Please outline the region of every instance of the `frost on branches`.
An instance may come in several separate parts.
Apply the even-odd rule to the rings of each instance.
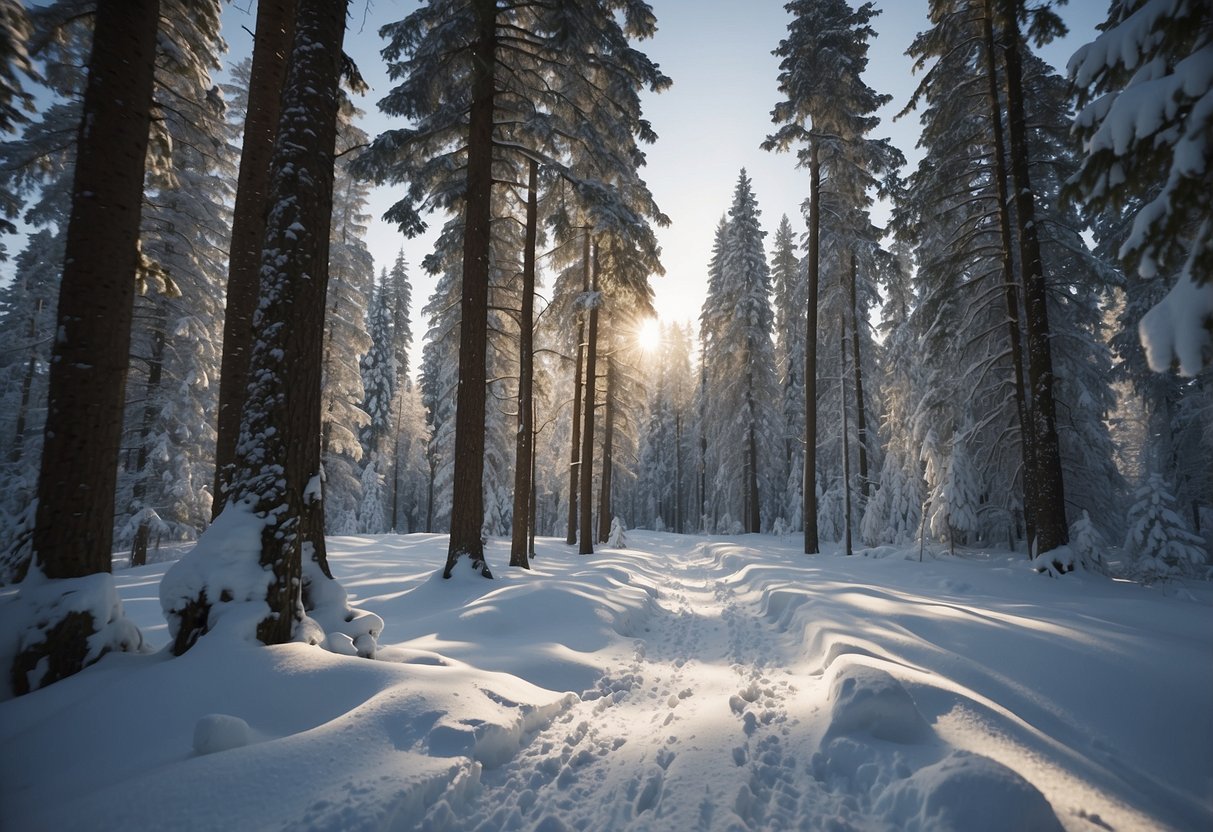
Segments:
[[[1081,93],[1074,131],[1084,140],[1087,157],[1081,170],[1070,183],[1092,209],[1130,210],[1134,217],[1131,232],[1121,248],[1120,257],[1146,280],[1178,270],[1180,279],[1170,294],[1144,317],[1139,331],[1153,370],[1162,371],[1177,366],[1181,374],[1191,376],[1213,361],[1213,200],[1213,32],[1207,0],[1114,0],[1100,36],[1077,51],[1068,64],[1069,76]]]

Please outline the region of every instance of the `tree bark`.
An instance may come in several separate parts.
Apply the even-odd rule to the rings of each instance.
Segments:
[[[614,424],[616,415],[615,388],[616,371],[612,345],[612,350],[607,357],[606,385],[604,402],[605,410],[602,470],[600,485],[598,523],[598,542],[607,543],[610,538],[610,531],[613,517],[612,498]]]
[[[582,393],[585,329],[585,313],[581,312],[578,317],[575,373],[573,392],[572,434],[570,458],[568,514],[566,544],[573,545],[577,543],[578,504],[581,427]],[[583,240],[583,293],[590,291],[591,260],[590,255],[590,233],[587,227]]]
[[[860,491],[864,503],[870,495],[870,488],[867,449],[867,423],[863,387],[862,367],[860,357],[859,312],[857,296],[857,265],[855,257],[852,253],[850,265],[850,279],[849,283],[852,345],[852,352],[854,363],[853,372],[855,388],[857,444],[857,457]]]
[[[816,351],[817,344],[820,231],[820,164],[818,142],[813,140],[811,146],[810,164],[809,237],[807,276],[807,318],[804,377],[805,393],[805,416],[803,494],[804,554],[814,554],[820,551],[818,535],[816,485]]]
[[[682,500],[683,494],[682,454],[682,423],[681,410],[675,414],[675,483],[674,506],[674,531],[679,534],[684,533],[684,524]],[[636,522],[634,511],[631,522]]]
[[[596,298],[589,312],[584,393],[584,423],[580,459],[580,519],[579,554],[592,554],[594,535],[592,520],[592,493],[594,432],[596,399],[597,345],[599,316]],[[593,266],[592,291],[597,294],[599,283],[598,247],[596,242],[593,247]]]
[[[236,462],[236,450],[249,378],[249,356],[253,340],[253,319],[258,300],[262,247],[269,207],[270,163],[279,122],[282,92],[294,32],[296,3],[291,0],[260,0],[257,5],[257,17],[242,150],[232,221],[228,278],[219,387],[214,493],[211,518],[218,517],[228,497],[229,476]]]
[[[131,511],[137,512],[145,507],[144,500],[146,494],[148,473],[146,469],[150,455],[147,440],[160,409],[160,403],[156,400],[163,378],[163,362],[166,343],[165,329],[166,321],[163,306],[159,299],[155,299],[151,328],[152,347],[149,359],[148,374],[144,392],[144,406],[140,425],[135,477],[132,487]],[[141,566],[147,564],[147,549],[150,537],[149,521],[145,517],[140,523],[132,540],[129,566]]]
[[[256,637],[266,645],[289,642],[303,611],[303,558],[307,545],[323,539],[323,508],[319,493],[321,426],[321,387],[336,128],[347,0],[300,0],[277,140],[271,164],[269,211],[264,241],[258,307],[253,323],[257,336],[249,357],[250,383],[243,413],[235,473],[230,486],[229,503],[246,502],[262,520],[260,563],[269,577],[265,599],[271,613],[257,625]],[[206,623],[211,602],[204,594],[183,612],[174,652],[185,652],[200,633],[190,631]],[[309,554],[324,567],[323,552]]]
[[[1017,16],[1019,0],[1001,0],[1004,67],[1006,72],[1008,127],[1011,168],[1025,297],[1028,340],[1028,375],[1032,406],[1037,497],[1034,514],[1036,527],[1035,553],[1044,554],[1068,543],[1068,530],[1065,516],[1064,487],[1055,414],[1054,383],[1047,305],[1047,291],[1035,218],[1034,194],[1029,175],[1029,155],[1022,85],[1021,42]],[[1058,571],[1064,571],[1064,565],[1057,563]]]
[[[758,452],[755,427],[752,422],[748,428],[747,447],[747,457],[748,479],[747,483],[748,501],[746,516],[746,531],[752,533],[761,533],[760,498],[758,480]]]
[[[839,394],[841,427],[843,476],[842,480],[844,512],[844,551],[847,556],[853,555],[852,539],[851,496],[849,448],[849,426],[846,406],[845,387],[846,374],[845,369],[847,354],[845,317],[840,323],[839,331],[840,341],[840,355],[844,371],[840,373],[839,380],[840,389]]]
[[[484,518],[483,472],[484,468],[487,367],[488,286],[491,239],[491,203],[496,51],[497,46],[496,23],[497,8],[494,0],[473,0],[477,36],[471,45],[473,70],[469,123],[462,284],[458,389],[457,393],[451,529],[447,559],[443,575],[448,579],[458,558],[466,555],[486,577],[491,577],[484,560],[482,533]]]
[[[33,383],[37,366],[37,348],[35,344],[37,337],[37,321],[42,311],[43,301],[38,299],[30,316],[27,331],[27,338],[30,345],[30,352],[22,380],[20,402],[14,430],[13,442],[10,448],[9,461],[14,463],[19,462],[23,455],[26,439],[26,430]]]
[[[47,578],[66,579],[111,571],[113,515],[131,331],[146,152],[148,144],[159,12],[159,0],[102,0],[97,5],[80,128],[57,316],[58,334],[52,347],[45,435],[31,540],[33,561]],[[68,612],[56,621],[36,622],[46,637],[38,643],[23,645],[7,671],[16,694],[30,691],[30,673],[42,668],[40,686],[79,672],[86,665],[92,639],[104,623],[88,612]]]
[[[110,571],[115,489],[131,331],[144,172],[150,120],[159,7],[159,0],[103,0],[98,5],[81,122],[57,318],[60,331],[52,349],[46,425],[32,548],[43,573],[50,578],[66,578]]]
[[[537,230],[537,184],[538,162],[531,158],[529,167],[522,280],[522,305],[519,323],[519,365],[518,416],[510,565],[528,569],[529,535],[531,522],[532,466],[534,436],[533,427],[533,371],[534,353],[533,346],[535,267],[535,253]]]
[[[705,351],[701,349],[700,368],[701,366],[700,381],[699,423],[699,474],[698,478],[700,515],[699,520],[699,525],[703,531],[707,532],[706,462],[707,439],[704,427],[706,420],[706,372]]]
[[[983,20],[988,95],[994,151],[995,180],[1000,238],[1000,253],[1004,284],[1004,299],[1008,317],[1008,334],[1011,354],[1017,417],[1019,422],[1023,480],[1022,489],[1026,535],[1029,542],[1035,539],[1036,470],[1034,428],[1025,383],[1021,328],[1022,318],[1012,252],[1013,238],[1008,211],[1008,173],[1006,167],[1006,151],[995,56],[996,49],[990,0],[986,0],[985,14]]]

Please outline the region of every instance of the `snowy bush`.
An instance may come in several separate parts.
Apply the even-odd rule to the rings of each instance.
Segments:
[[[1069,547],[1080,564],[1089,568],[1102,568],[1104,564],[1103,552],[1108,548],[1108,543],[1092,522],[1087,511],[1083,509],[1081,516],[1070,528],[1070,542]]]
[[[947,539],[953,551],[956,542],[966,542],[969,533],[977,531],[979,527],[977,512],[979,504],[976,472],[962,436],[958,435],[953,441],[943,478],[937,485],[932,497],[932,508],[928,521],[932,535],[940,540]]]
[[[607,545],[611,548],[626,548],[626,536],[625,538],[626,527],[621,518],[615,516],[612,521]]]
[[[1176,577],[1189,577],[1197,574],[1206,561],[1201,538],[1191,533],[1184,519],[1174,509],[1175,500],[1165,479],[1159,473],[1153,473],[1135,493],[1135,501],[1129,513],[1129,529],[1124,544],[1124,551],[1135,557],[1137,570],[1143,580],[1155,580]]]

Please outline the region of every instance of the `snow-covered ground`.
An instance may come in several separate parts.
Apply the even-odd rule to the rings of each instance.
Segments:
[[[579,557],[557,540],[541,541],[533,572],[508,569],[504,542],[492,542],[489,557],[499,580],[487,581],[463,566],[449,582],[438,579],[446,538],[424,535],[332,539],[331,566],[358,605],[386,619],[379,662],[300,645],[264,648],[205,638],[185,656],[113,654],[79,676],[0,706],[0,828],[18,830],[484,829],[569,830],[889,829],[1044,830],[1213,829],[1213,593],[1201,585],[1179,594],[1087,574],[1051,579],[1032,572],[1020,556],[969,552],[918,563],[916,551],[877,550],[853,557],[798,555],[798,540],[759,536],[700,538],[629,531],[628,548]],[[127,610],[156,647],[168,641],[156,591],[166,563],[116,573]]]

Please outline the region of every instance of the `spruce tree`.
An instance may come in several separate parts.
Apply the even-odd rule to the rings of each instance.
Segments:
[[[258,335],[250,357],[252,384],[245,404],[232,493],[223,513],[231,512],[231,519],[218,518],[212,530],[246,522],[257,530],[258,545],[250,554],[268,574],[267,584],[249,586],[247,596],[232,596],[223,568],[241,568],[229,559],[219,559],[220,568],[213,568],[206,534],[190,554],[173,566],[161,584],[161,602],[168,618],[175,654],[183,653],[212,627],[226,604],[253,602],[265,604],[265,615],[255,623],[255,638],[266,644],[284,643],[296,636],[296,626],[304,621],[306,584],[329,578],[323,552],[317,548],[316,521],[323,530],[320,473],[320,393],[335,146],[346,3],[300,0],[271,172],[270,205],[262,256],[260,299],[254,325]]]
[[[1079,110],[1073,127],[1083,141],[1086,155],[1081,169],[1072,179],[1074,191],[1093,210],[1130,211],[1132,226],[1118,252],[1127,268],[1148,282],[1169,274],[1177,274],[1173,290],[1141,318],[1141,334],[1152,368],[1161,371],[1176,365],[1182,374],[1192,376],[1213,359],[1213,225],[1213,190],[1209,183],[1213,149],[1208,140],[1213,114],[1208,104],[1213,81],[1202,69],[1213,57],[1213,28],[1207,3],[1175,3],[1170,0],[1112,0],[1099,36],[1073,54],[1068,67],[1070,79],[1079,91]]]
[[[227,501],[229,468],[234,465],[248,380],[248,368],[253,336],[252,327],[258,296],[258,287],[266,218],[269,211],[270,163],[279,124],[281,98],[295,26],[296,4],[293,0],[266,0],[257,3],[257,18],[239,172],[233,214],[219,390],[213,516],[217,516]]]
[[[52,349],[47,418],[32,539],[33,570],[49,579],[73,579],[110,572],[114,493],[138,251],[142,188],[151,115],[159,5],[158,0],[102,0],[98,5],[80,127],[57,318],[59,334]],[[15,692],[23,693],[79,671],[109,649],[137,648],[139,634],[119,631],[95,617],[85,593],[67,583],[62,592],[84,600],[84,609],[58,607],[62,617],[40,616],[35,626],[40,639],[27,635],[10,671]],[[29,677],[42,664],[41,676]],[[111,637],[93,639],[105,630]]]
[[[770,304],[770,275],[763,244],[764,233],[758,222],[760,214],[746,171],[740,171],[728,220],[720,236],[701,319],[701,331],[705,346],[705,368],[714,403],[706,430],[709,437],[709,452],[716,475],[714,485],[715,501],[722,510],[741,520],[745,532],[762,532],[764,505],[768,516],[778,512],[775,492],[783,486],[783,473],[773,463],[781,445],[777,407],[778,398],[774,346],[772,339],[774,319]]]
[[[573,176],[585,200],[612,200],[613,190],[602,186],[605,174],[599,170],[592,184],[560,160],[572,151],[563,137],[578,135],[589,156],[601,158],[612,175],[629,175],[641,159],[634,151],[636,139],[653,140],[650,128],[640,117],[638,89],[659,89],[669,83],[653,64],[628,44],[628,37],[648,37],[656,27],[651,11],[637,0],[585,3],[574,7],[524,3],[498,4],[484,0],[435,0],[402,21],[380,30],[391,41],[384,53],[394,78],[406,78],[380,105],[386,112],[412,119],[417,126],[382,134],[367,155],[367,170],[382,181],[409,182],[409,193],[387,213],[410,235],[424,228],[419,210],[423,203],[461,213],[460,348],[452,525],[446,574],[463,554],[483,570],[482,533],[487,517],[483,491],[487,337],[492,238],[494,165],[509,165],[509,157],[495,150],[496,145],[522,145]],[[452,179],[452,167],[463,170],[462,180]],[[451,153],[460,158],[460,165],[451,166]]]
[[[798,145],[798,163],[810,169],[806,304],[808,308],[805,365],[805,471],[803,479],[804,553],[819,551],[816,496],[818,482],[817,449],[817,319],[823,250],[823,210],[841,219],[840,229],[867,230],[865,209],[870,202],[867,194],[900,164],[900,157],[887,142],[867,137],[878,121],[872,114],[890,99],[870,89],[861,77],[867,65],[868,41],[876,35],[869,22],[879,12],[870,1],[853,10],[845,0],[794,0],[785,6],[793,17],[786,36],[773,53],[781,58],[779,86],[783,98],[772,111],[772,121],[782,126],[762,143],[765,150],[785,150]],[[824,190],[834,193],[836,205],[822,204]]]

